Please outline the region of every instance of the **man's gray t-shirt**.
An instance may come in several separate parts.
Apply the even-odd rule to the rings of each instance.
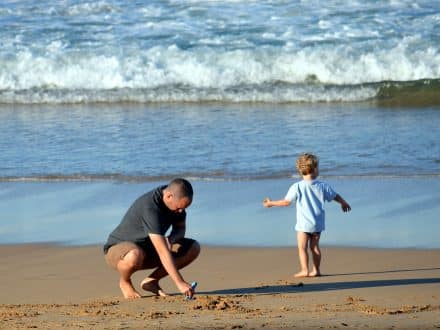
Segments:
[[[121,222],[113,231],[109,236],[104,248],[105,254],[111,246],[124,241],[129,241],[141,245],[145,244],[149,239],[148,234],[156,234],[165,235],[167,231],[172,225],[186,220],[186,212],[179,213],[173,212],[167,208],[163,201],[163,190],[167,186],[161,186],[139,197],[131,206],[126,213]]]

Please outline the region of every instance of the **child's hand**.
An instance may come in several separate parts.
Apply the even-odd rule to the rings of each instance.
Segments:
[[[341,203],[341,207],[343,211],[343,212],[347,212],[351,210],[351,208],[349,204],[348,203],[344,201],[345,202]]]
[[[271,200],[270,198],[265,198],[263,201],[263,206],[266,207],[271,207],[272,205],[270,204]]]
[[[335,198],[335,202],[336,200],[339,204],[340,203],[342,211],[345,212],[347,212],[351,210],[351,208],[349,204],[338,194],[337,194]]]

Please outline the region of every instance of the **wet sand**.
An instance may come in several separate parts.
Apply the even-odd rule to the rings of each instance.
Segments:
[[[0,329],[36,328],[69,329],[125,329],[148,328],[180,329],[203,328],[207,329],[272,328],[417,328],[440,328],[440,249],[372,249],[341,247],[323,247],[322,277],[298,279],[291,277],[299,265],[295,248],[213,247],[204,245],[199,260],[182,272],[187,281],[198,281],[197,295],[193,301],[184,301],[171,281],[165,279],[161,285],[173,296],[165,298],[154,297],[145,292],[143,298],[136,300],[123,300],[119,290],[116,272],[106,266],[99,245],[70,247],[41,244],[0,245]],[[147,272],[137,272],[132,280],[140,291],[138,284]]]
[[[41,182],[0,182],[0,244],[51,242],[73,245],[101,244],[118,224],[133,201],[142,194],[168,182],[69,181]],[[350,246],[384,248],[440,248],[438,215],[440,211],[440,180],[435,176],[414,178],[329,178],[328,182],[350,203],[353,211],[343,214],[338,203],[333,202],[326,205],[326,230],[321,239],[321,244],[331,246]],[[193,181],[195,195],[193,203],[188,210],[187,235],[206,245],[233,246],[296,246],[295,221],[296,210],[294,206],[286,208],[263,208],[262,201],[266,196],[275,199],[283,198],[288,189],[295,179],[280,179],[240,181]]]

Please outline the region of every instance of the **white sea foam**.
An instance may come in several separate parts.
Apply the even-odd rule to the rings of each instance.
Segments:
[[[95,2],[72,2],[68,5],[58,3],[45,6],[44,1],[33,6],[29,1],[0,7],[0,19],[5,18],[4,31],[0,36],[0,102],[83,102],[105,101],[106,97],[123,100],[172,101],[204,100],[273,101],[291,102],[357,100],[374,97],[377,88],[363,86],[385,81],[408,81],[440,78],[440,46],[435,31],[439,18],[436,2],[427,1],[415,9],[409,1],[397,1],[390,5],[355,2],[340,9],[332,1],[318,7],[302,2],[298,4],[284,3],[234,1],[230,2],[176,1],[168,3],[155,2],[144,5],[107,0]],[[49,13],[51,19],[38,18],[44,12]],[[12,15],[21,24],[12,24]]]
[[[166,47],[157,47],[127,56],[87,54],[64,54],[66,45],[59,41],[52,42],[45,48],[49,56],[34,55],[29,51],[20,52],[0,69],[0,90],[15,92],[44,89],[52,90],[61,89],[70,91],[81,90],[105,90],[129,88],[140,89],[149,89],[182,86],[201,90],[214,89],[221,91],[228,88],[253,86],[255,91],[264,91],[263,84],[266,88],[281,82],[292,84],[306,84],[311,100],[319,99],[318,95],[322,95],[323,99],[344,99],[345,91],[341,91],[341,95],[321,94],[323,89],[317,89],[317,84],[349,86],[390,80],[407,81],[436,77],[440,76],[440,55],[437,49],[432,47],[412,53],[407,52],[408,39],[404,41],[392,49],[366,53],[356,56],[344,55],[345,50],[340,48],[306,49],[295,52],[276,52],[272,49],[250,50],[216,51],[209,49],[197,49],[191,52],[182,50],[176,46]],[[306,101],[303,90],[292,86],[291,92],[282,93],[284,101]],[[267,100],[267,96],[250,97],[244,88],[242,98]],[[267,88],[269,93],[274,91],[277,87]],[[223,96],[218,92],[218,98]],[[312,95],[314,90],[317,95]]]
[[[111,13],[119,10],[119,7],[105,1],[92,1],[73,5],[67,8],[66,13],[72,16],[81,16],[106,13]]]

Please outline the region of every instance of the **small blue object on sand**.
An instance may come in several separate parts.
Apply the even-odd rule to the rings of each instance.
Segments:
[[[196,283],[195,281],[191,283],[191,286],[192,290],[196,290],[195,289],[197,286],[197,281]],[[191,300],[195,298],[189,296],[185,296],[185,300]]]

